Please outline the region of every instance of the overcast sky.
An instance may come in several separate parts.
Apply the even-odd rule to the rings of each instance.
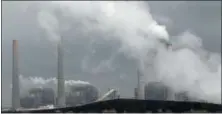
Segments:
[[[34,4],[38,4],[33,2],[19,2],[13,1],[9,2],[3,1],[2,4],[2,100],[3,106],[9,106],[11,95],[10,85],[12,73],[12,40],[15,39],[19,40],[20,72],[25,77],[31,76],[52,77],[56,76],[56,60],[54,47],[44,34],[44,30],[39,27],[37,21],[37,15],[38,9]],[[75,27],[71,28],[73,30],[66,31],[66,36],[67,38],[64,42],[66,50],[64,59],[64,73],[67,79],[80,80],[87,81],[94,85],[103,91],[107,91],[109,87],[114,87],[119,88],[122,96],[133,96],[133,91],[136,86],[136,67],[133,62],[122,53],[117,54],[114,58],[111,57],[112,53],[118,48],[118,42],[112,41],[113,42],[101,41],[90,46],[89,45],[90,41],[84,41],[82,37],[90,37],[77,31],[79,25],[75,25]],[[204,47],[209,51],[221,53],[221,1],[193,1],[189,2],[177,1],[173,2],[167,1],[163,2],[157,1],[151,1],[147,3],[147,7],[149,6],[151,14],[160,24],[164,24],[171,37],[175,36],[187,30],[189,30],[197,36],[202,38]],[[91,59],[91,67],[96,66],[101,63],[100,67],[104,68],[102,73],[96,74],[89,73],[84,63],[89,58]],[[101,37],[101,34],[93,34],[91,37]],[[109,62],[112,62],[113,68],[105,68],[110,66]],[[92,48],[97,51],[92,55]],[[77,38],[74,42],[73,38]]]

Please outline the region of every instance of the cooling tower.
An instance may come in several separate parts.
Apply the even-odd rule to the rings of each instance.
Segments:
[[[56,103],[57,107],[64,107],[65,105],[65,92],[64,83],[63,68],[63,51],[62,44],[61,40],[60,40],[57,45],[57,50],[58,56],[57,54],[58,60],[57,59],[58,65],[58,70],[57,68],[58,72],[57,72],[58,74],[57,79],[58,83],[57,86],[58,88],[57,93],[58,91],[57,96],[57,101]]]
[[[18,44],[17,40],[13,40],[13,60],[12,64],[13,62],[12,69],[12,110],[15,110],[19,108],[20,106],[20,98],[19,83],[19,78],[18,63]]]

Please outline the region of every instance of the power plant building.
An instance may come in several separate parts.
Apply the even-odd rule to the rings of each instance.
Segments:
[[[75,85],[71,86],[69,91],[67,93],[66,91],[65,97],[66,99],[65,106],[76,106],[76,105],[89,103],[97,100],[99,95],[98,90],[97,88],[89,84],[81,84],[79,85]],[[55,92],[53,89],[49,88],[32,88],[31,90],[30,88],[28,95],[20,99],[22,109],[23,108],[38,108],[43,106],[54,105],[55,105],[56,101],[56,97]]]
[[[171,88],[169,88],[160,82],[151,82],[147,84],[146,83],[145,90],[145,99],[148,100],[167,100],[169,99],[172,92],[170,89]]]
[[[82,84],[75,86],[76,85],[71,86],[70,89],[69,93],[66,94],[66,105],[69,106],[75,106],[80,104],[84,104],[93,102],[97,100],[99,96],[99,92],[97,88],[89,84]]]

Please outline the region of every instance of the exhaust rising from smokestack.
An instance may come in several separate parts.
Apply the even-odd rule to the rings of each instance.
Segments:
[[[64,83],[63,68],[63,54],[62,41],[60,41],[62,40],[58,41],[57,47],[57,51],[58,55],[57,54],[58,60],[57,59],[58,64],[58,68],[57,71],[58,69],[58,74],[57,78],[58,84],[58,86],[57,84],[58,88],[57,93],[58,91],[57,98],[57,106],[60,107],[64,107],[65,105],[65,92]]]
[[[20,95],[19,82],[19,78],[18,63],[18,44],[17,40],[13,40],[13,60],[12,64],[13,62],[12,69],[12,110],[15,110],[19,108],[20,106]]]

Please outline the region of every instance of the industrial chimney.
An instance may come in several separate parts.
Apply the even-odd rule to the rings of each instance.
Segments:
[[[135,87],[134,92],[135,99],[138,99],[138,89],[136,88]]]
[[[58,40],[57,49],[58,56],[57,54],[58,60],[57,58],[58,62],[57,60],[58,64],[58,70],[57,68],[58,72],[57,81],[58,81],[57,86],[58,88],[57,93],[58,91],[57,96],[57,101],[56,103],[57,107],[64,107],[65,105],[65,90],[64,83],[63,68],[63,51],[62,44],[61,40],[59,42]]]
[[[137,92],[138,98],[136,99],[144,99],[144,87],[145,87],[142,81],[143,75],[141,69],[137,69],[137,75],[138,79]]]
[[[17,40],[13,40],[13,51],[12,49],[13,53],[12,72],[12,110],[15,110],[19,108],[20,106],[20,95],[19,82],[19,78],[18,63],[18,44]]]

